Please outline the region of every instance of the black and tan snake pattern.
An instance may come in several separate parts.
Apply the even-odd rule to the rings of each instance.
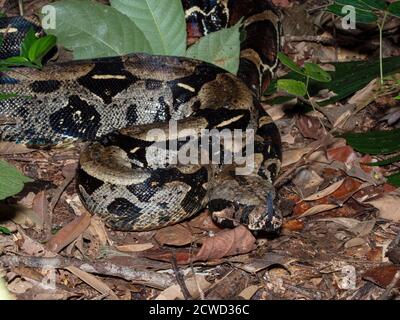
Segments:
[[[48,64],[41,70],[22,68],[0,74],[0,91],[17,93],[16,97],[0,101],[0,133],[3,140],[42,146],[52,146],[75,140],[91,142],[81,153],[77,178],[77,190],[83,202],[90,212],[100,215],[111,228],[128,231],[147,230],[167,226],[189,218],[207,206],[216,220],[230,227],[242,222],[252,230],[278,230],[281,224],[279,212],[274,207],[275,192],[272,183],[280,168],[281,144],[278,130],[259,102],[260,93],[268,86],[277,62],[276,55],[279,48],[278,16],[270,2],[263,0],[183,0],[189,34],[193,36],[203,35],[235,24],[244,16],[243,30],[246,37],[242,44],[240,67],[238,77],[207,63],[185,58],[139,54],[86,61],[74,61]],[[254,130],[254,152],[245,156],[253,156],[255,169],[248,175],[236,175],[237,164],[186,164],[161,161],[160,153],[173,158],[171,146],[175,144],[180,152],[191,142],[201,142],[202,129]],[[14,50],[12,37],[20,38],[27,24],[24,18],[2,18],[0,22],[2,32],[12,26],[18,31],[6,35],[0,54],[4,57]],[[220,140],[219,144],[222,150],[219,155],[222,159],[225,152],[240,153],[236,145]],[[168,132],[170,120],[177,120],[179,135]],[[148,135],[151,129],[163,130],[168,134],[163,138]],[[184,135],[182,129],[192,129],[192,133]],[[228,216],[218,217],[221,212]]]

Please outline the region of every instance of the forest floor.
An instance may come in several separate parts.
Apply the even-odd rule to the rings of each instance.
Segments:
[[[282,232],[274,238],[254,237],[244,228],[224,230],[215,225],[206,211],[180,224],[149,232],[118,232],[107,228],[99,218],[90,216],[82,206],[76,192],[75,173],[82,144],[54,150],[32,150],[20,145],[0,143],[0,156],[37,181],[10,203],[0,203],[1,225],[11,231],[10,235],[0,234],[0,274],[6,279],[8,290],[19,299],[246,299],[265,300],[298,299],[312,300],[321,299],[398,299],[400,284],[400,192],[385,181],[384,176],[397,167],[371,167],[364,165],[376,158],[355,152],[342,138],[328,132],[385,130],[400,127],[399,102],[391,95],[374,95],[375,81],[343,101],[325,107],[327,111],[303,112],[292,103],[270,105],[266,96],[264,106],[279,127],[284,149],[282,169],[276,184],[285,218]],[[338,22],[320,9],[325,1],[276,1],[282,5],[285,40],[283,51],[301,65],[305,61],[316,62],[327,68],[338,62],[376,58],[379,50],[378,31],[371,27],[354,34],[339,29]],[[384,44],[384,56],[400,56],[400,21],[389,21]],[[49,1],[25,1],[26,15]],[[18,13],[16,7],[1,1],[9,14]],[[352,107],[367,97],[370,102],[356,110]],[[278,77],[288,71],[281,66]],[[234,256],[235,249],[244,253]]]

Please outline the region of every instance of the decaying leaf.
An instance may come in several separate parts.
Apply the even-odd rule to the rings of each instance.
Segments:
[[[199,298],[201,293],[200,290],[203,291],[207,290],[212,284],[206,280],[205,276],[197,275],[194,277],[185,280],[186,286],[191,296],[195,299]],[[184,298],[179,285],[173,285],[160,293],[156,300],[183,300]]]
[[[246,300],[250,300],[254,295],[260,288],[260,286],[258,285],[252,285],[242,290],[242,292],[237,296],[241,297]]]
[[[333,193],[338,189],[340,188],[344,181],[344,179],[333,184],[327,188],[316,193],[304,199],[304,201],[313,201],[324,198],[325,197]]]
[[[200,250],[197,254],[195,258],[196,261],[205,261],[214,259],[218,259],[223,257],[240,254],[247,253],[255,249],[255,244],[256,240],[250,231],[246,227],[241,225],[233,229],[225,230],[218,233],[213,237],[207,238],[203,241],[203,244]]]
[[[387,287],[392,281],[397,272],[400,270],[400,267],[392,265],[384,265],[386,266],[381,266],[374,268],[368,270],[364,273],[363,278],[376,284],[380,286],[381,287]],[[399,288],[400,286],[400,280],[396,282],[396,287]]]
[[[47,248],[53,252],[57,253],[61,251],[65,247],[76,239],[87,229],[90,224],[91,219],[91,215],[85,211],[82,215],[76,218],[71,222],[65,226],[54,235],[47,243]]]
[[[18,144],[11,142],[0,141],[0,155],[4,155],[21,154],[30,153],[36,150],[33,149],[30,149],[25,146],[27,145],[22,144]]]
[[[164,228],[157,231],[155,238],[159,243],[164,245],[181,246],[187,245],[193,242],[194,238],[192,232],[183,224],[179,224]]]
[[[392,193],[386,194],[379,198],[375,200],[370,201],[366,202],[368,203],[379,209],[380,213],[380,217],[386,219],[396,222],[400,222],[400,195],[397,191]]]
[[[303,156],[310,152],[313,148],[311,147],[304,147],[304,148],[289,150],[284,152],[282,156],[282,167],[285,167],[293,164],[298,162]]]
[[[320,138],[323,133],[324,128],[322,128],[320,120],[314,117],[312,117],[304,115],[301,115],[296,117],[296,125],[300,132],[305,138],[318,139]]]
[[[155,246],[151,243],[141,243],[137,244],[131,244],[116,246],[116,249],[122,252],[140,252],[148,250],[154,247]]]
[[[92,287],[99,292],[103,294],[107,294],[110,299],[113,300],[119,300],[115,293],[112,291],[108,285],[96,277],[74,266],[69,266],[65,268],[65,269],[69,271],[78,277],[83,281]]]

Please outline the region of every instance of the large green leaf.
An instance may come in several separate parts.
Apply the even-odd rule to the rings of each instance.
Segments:
[[[362,133],[349,133],[344,135],[349,145],[358,151],[369,154],[375,155],[384,154],[388,154],[400,151],[400,129],[394,129],[396,130],[380,131],[373,131]]]
[[[383,0],[359,0],[368,6],[374,9],[381,10],[385,10],[387,6],[385,1]]]
[[[185,16],[181,0],[133,0],[111,0],[111,5],[120,12],[128,16],[141,30],[149,42],[154,54],[169,55],[184,56],[186,49],[186,27]]]
[[[30,178],[26,177],[20,173],[17,169],[6,162],[0,159],[0,201],[6,198],[14,195],[18,193],[23,189],[24,183],[32,181]]]
[[[360,9],[356,7],[355,9],[356,15],[355,14],[356,20],[356,22],[359,23],[368,24],[376,22],[378,18],[374,13],[368,10]],[[334,4],[327,7],[327,11],[335,14],[339,16],[343,17],[347,15],[347,13],[343,13],[342,8],[343,10],[343,5],[339,4]]]
[[[330,74],[324,70],[318,65],[313,63],[305,63],[304,65],[304,69],[307,76],[317,81],[322,82],[330,82],[332,79]]]
[[[399,17],[400,17],[400,1],[396,1],[398,2],[394,2],[389,5],[388,10],[391,14],[396,16]]]
[[[52,5],[56,10],[56,29],[46,29],[47,33],[57,36],[59,43],[68,49],[72,50],[75,59],[85,59],[112,56],[118,56],[134,52],[143,52],[152,53],[149,43],[141,31],[129,18],[112,7],[89,1],[67,0],[53,3]]]
[[[361,0],[336,0],[335,3],[335,4],[344,6],[345,5],[350,5],[355,7],[356,8],[365,10],[369,10],[370,8]]]
[[[186,56],[192,58],[212,63],[221,67],[235,74],[237,73],[239,67],[240,47],[240,31],[239,33],[240,23],[230,28],[220,30],[209,34],[202,38],[195,44],[190,47],[187,51]]]
[[[322,89],[327,89],[337,94],[331,98],[319,103],[320,106],[324,106],[338,102],[348,97],[366,86],[372,80],[379,77],[380,72],[379,65],[379,60],[371,60],[369,61],[357,61],[332,63],[335,67],[335,72],[328,72],[332,77],[332,81],[327,83],[323,83],[311,80],[309,84],[309,91],[311,96],[316,96]],[[384,75],[386,76],[396,72],[400,72],[400,57],[392,57],[383,59]],[[292,79],[305,82],[306,78],[294,72],[292,72],[281,78]],[[274,93],[276,86],[276,81],[272,82],[268,91],[268,95]]]
[[[394,174],[388,177],[388,182],[393,185],[397,187],[400,187],[400,173],[395,173],[397,174]]]

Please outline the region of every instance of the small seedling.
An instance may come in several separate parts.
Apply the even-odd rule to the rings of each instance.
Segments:
[[[279,79],[277,82],[277,87],[291,95],[298,97],[304,98],[305,97],[308,103],[312,106],[314,110],[318,109],[318,106],[316,106],[311,97],[309,91],[309,85],[310,79],[320,82],[330,82],[332,79],[329,73],[322,69],[318,64],[310,63],[304,63],[304,67],[301,67],[295,63],[292,59],[285,55],[283,52],[278,53],[278,58],[280,62],[291,70],[303,76],[304,77],[304,81],[289,79]],[[322,126],[324,127],[323,123],[321,122]]]
[[[334,4],[328,6],[327,11],[342,17],[346,16],[346,11],[342,9],[349,4],[355,8],[355,18],[357,23],[364,24],[369,24],[376,23],[379,30],[380,60],[380,75],[381,83],[382,85],[384,80],[383,61],[383,33],[385,25],[389,16],[392,16],[400,18],[400,1],[393,2],[389,4],[383,0],[336,0]]]

